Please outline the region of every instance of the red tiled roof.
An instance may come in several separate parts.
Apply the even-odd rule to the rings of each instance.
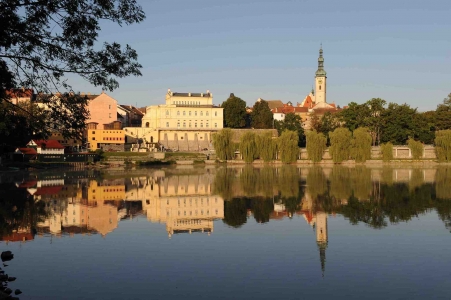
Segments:
[[[35,194],[33,195],[51,195],[58,194],[61,190],[63,186],[49,186],[47,187],[42,187],[38,188]]]
[[[64,149],[65,147],[60,144],[57,140],[33,140],[37,145],[38,147],[42,148],[42,145],[45,144],[45,148],[48,149]]]
[[[313,106],[313,102],[310,96],[307,96],[304,102],[304,103],[303,107],[310,108]]]
[[[33,148],[18,148],[18,149],[22,154],[27,155],[36,155],[37,153],[35,149]]]
[[[34,181],[29,181],[21,183],[19,186],[19,188],[30,188],[36,186],[37,182],[36,180],[32,180]]]
[[[280,107],[272,109],[272,112],[275,113],[285,113],[283,114],[291,113],[295,113],[308,112],[308,108],[306,107],[300,107],[286,106],[284,107]]]
[[[21,98],[27,97],[31,97],[33,94],[33,89],[9,89],[11,90],[6,90],[6,95],[12,97],[23,97]]]
[[[2,237],[2,241],[16,242],[21,241],[33,240],[34,239],[34,235],[31,233],[19,233],[15,232],[17,233],[12,233],[11,235],[7,235]]]

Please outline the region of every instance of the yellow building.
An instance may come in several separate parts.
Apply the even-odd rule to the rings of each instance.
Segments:
[[[208,91],[205,93],[179,93],[173,92],[169,89],[166,95],[165,104],[152,106],[147,107],[146,112],[142,120],[142,124],[141,128],[128,127],[124,129],[127,136],[127,141],[134,142],[138,140],[143,140],[148,143],[159,143],[166,148],[188,151],[197,151],[206,148],[210,148],[211,138],[211,133],[219,130],[223,128],[223,108],[213,105],[213,95]]]
[[[152,222],[165,223],[167,232],[169,237],[176,233],[206,232],[209,234],[213,232],[213,220],[224,218],[224,199],[218,195],[215,195],[211,193],[213,178],[211,174],[204,174],[202,175],[183,175],[163,177],[153,177],[131,178],[131,184],[127,186],[127,190],[125,198],[126,201],[133,201],[142,200],[142,208],[146,211],[148,220]]]
[[[125,134],[124,130],[118,129],[105,130],[103,129],[88,129],[87,135],[88,141],[88,146],[89,150],[96,151],[94,150],[101,149],[105,151],[124,151],[125,139]]]
[[[99,182],[95,180],[91,180],[87,189],[87,195],[88,205],[94,205],[101,204],[105,201],[120,201],[125,199],[125,185],[122,180],[113,181],[109,180],[110,181]]]

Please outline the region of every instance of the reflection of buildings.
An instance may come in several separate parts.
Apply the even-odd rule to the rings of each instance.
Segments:
[[[152,177],[132,178],[130,185],[127,185],[126,200],[142,200],[142,204],[143,210],[146,210],[148,220],[154,222],[165,223],[167,232],[170,238],[174,233],[193,232],[213,232],[213,220],[224,218],[224,202],[221,196],[216,195],[212,195],[211,191],[213,178],[209,173],[200,175],[184,175],[167,177],[159,176]]]

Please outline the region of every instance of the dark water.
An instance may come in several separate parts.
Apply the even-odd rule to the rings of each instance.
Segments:
[[[8,285],[13,289],[22,289],[21,299],[305,299],[451,299],[451,168],[372,168],[360,167],[298,168],[294,166],[262,167],[153,169],[124,172],[99,173],[92,171],[34,174],[27,177],[9,174],[0,178],[0,251],[11,250],[15,256],[2,270],[18,279]]]

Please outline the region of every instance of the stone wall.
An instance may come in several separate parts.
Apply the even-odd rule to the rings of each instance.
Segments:
[[[119,152],[123,152],[125,151],[124,146],[126,145],[122,144],[114,144],[104,143],[100,143],[99,145],[102,150],[106,152],[110,151]]]

